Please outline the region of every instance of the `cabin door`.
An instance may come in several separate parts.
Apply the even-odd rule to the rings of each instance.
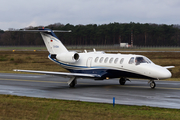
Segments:
[[[87,67],[91,67],[92,59],[92,57],[89,57],[87,60],[86,65]]]

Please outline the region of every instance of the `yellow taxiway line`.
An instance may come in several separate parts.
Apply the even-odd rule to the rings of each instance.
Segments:
[[[32,80],[26,80],[12,79],[8,79],[0,78],[0,80],[2,80],[7,81],[5,80],[14,81],[18,81],[31,82],[38,82],[51,83],[68,83],[66,82],[58,82],[50,81],[46,81]],[[150,88],[146,86],[124,86],[120,85],[122,86],[118,85],[114,85],[112,86],[125,87],[138,88]],[[158,87],[154,89],[163,89],[176,90],[180,90],[180,88],[172,88],[162,87]],[[77,83],[80,84],[89,84],[87,83]]]

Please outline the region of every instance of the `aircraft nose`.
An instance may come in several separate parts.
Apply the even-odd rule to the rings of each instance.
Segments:
[[[164,68],[160,68],[162,69],[158,71],[158,75],[159,73],[158,78],[161,79],[166,79],[171,77],[173,75],[171,73],[168,69]]]

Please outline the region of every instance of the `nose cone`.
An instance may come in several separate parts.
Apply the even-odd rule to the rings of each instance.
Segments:
[[[171,77],[172,76],[171,72],[167,69],[163,67],[159,66],[157,70],[156,71],[157,73],[156,74],[158,79],[166,79]]]
[[[164,69],[166,70],[163,71],[161,79],[163,79],[170,78],[172,75],[170,71],[165,68]]]
[[[158,79],[166,79],[171,77],[172,75],[170,71],[166,68],[158,65],[152,64],[141,64],[137,66],[138,69],[136,70],[141,70],[141,73],[144,73],[142,74],[151,78]]]

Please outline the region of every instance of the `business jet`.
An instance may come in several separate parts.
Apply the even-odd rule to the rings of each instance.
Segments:
[[[49,53],[50,53],[48,57],[49,59],[69,71],[69,73],[63,72],[40,71],[30,70],[23,70],[15,69],[14,71],[37,73],[51,75],[56,75],[70,78],[68,82],[69,87],[74,87],[77,83],[77,79],[80,78],[90,78],[96,80],[105,80],[115,78],[119,78],[119,84],[121,85],[125,85],[126,81],[131,81],[127,78],[134,78],[149,79],[150,86],[152,89],[156,87],[156,85],[154,81],[157,80],[166,79],[171,77],[171,73],[168,69],[168,68],[172,68],[175,66],[167,66],[163,67],[155,64],[149,59],[146,57],[141,55],[127,54],[106,54],[106,53],[102,51],[96,51],[95,48],[93,52],[88,52],[85,50],[81,53],[69,51],[66,48],[57,37],[54,33],[55,32],[72,32],[70,31],[53,30],[45,28],[41,28],[37,30],[20,30],[18,31],[36,32],[40,32]]]

